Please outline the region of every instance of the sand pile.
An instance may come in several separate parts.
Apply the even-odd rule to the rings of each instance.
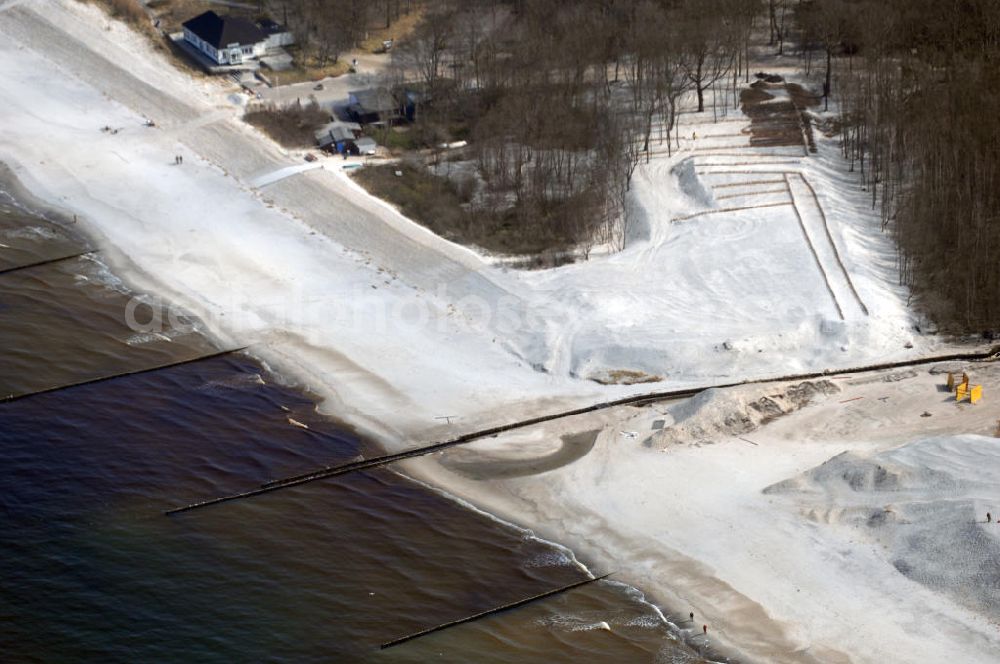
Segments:
[[[853,540],[869,541],[897,572],[993,620],[1000,620],[1000,524],[985,521],[987,510],[996,516],[1000,509],[1000,446],[994,438],[966,435],[922,439],[893,450],[869,456],[845,452],[796,477],[768,487],[763,493],[786,496],[799,502],[804,518],[835,528]]]
[[[674,423],[666,427],[652,439],[651,445],[658,448],[665,448],[671,445],[713,442],[717,439],[747,434],[767,423],[803,407],[815,399],[839,392],[840,388],[829,380],[822,380],[789,385],[777,391],[773,385],[724,390],[712,389],[677,405],[668,412]]]

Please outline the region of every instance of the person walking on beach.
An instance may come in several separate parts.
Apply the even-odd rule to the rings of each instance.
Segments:
[[[707,635],[707,625],[703,625],[703,632],[706,637]]]
[[[692,623],[694,620],[694,614],[695,613],[691,612],[689,613],[689,617]]]

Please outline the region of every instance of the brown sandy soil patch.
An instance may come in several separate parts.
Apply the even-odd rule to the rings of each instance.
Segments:
[[[559,264],[570,256],[573,249],[572,239],[564,237],[551,230],[543,220],[529,228],[524,228],[511,221],[511,216],[518,214],[518,210],[496,211],[469,208],[472,190],[446,177],[435,175],[419,163],[402,162],[364,167],[351,176],[371,194],[396,206],[402,214],[448,240],[515,259],[504,263],[509,267],[528,269]],[[525,257],[523,264],[518,257]]]
[[[316,129],[328,120],[328,113],[314,104],[305,106],[291,106],[279,109],[273,108],[263,108],[249,111],[243,116],[246,122],[258,128],[284,147],[291,148],[306,148],[314,146]]]
[[[807,144],[811,153],[816,150],[811,119],[806,109],[818,104],[819,98],[798,85],[791,83],[768,83],[757,81],[741,92],[741,104],[743,112],[751,119],[750,134],[750,145],[756,147],[803,146]],[[789,100],[775,101],[777,95],[771,94],[770,90],[785,90]]]
[[[553,452],[539,456],[509,458],[509,454],[494,454],[490,452],[470,450],[452,451],[442,458],[441,464],[450,470],[476,481],[522,477],[543,473],[565,466],[583,457],[591,451],[601,430],[594,430],[560,436],[561,445]]]
[[[661,376],[648,374],[642,371],[628,370],[610,370],[590,379],[602,385],[631,385],[658,382],[664,379]]]

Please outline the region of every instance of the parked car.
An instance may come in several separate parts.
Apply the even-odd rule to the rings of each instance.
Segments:
[[[320,91],[324,89],[324,87],[323,83],[317,83],[313,88],[313,90]]]
[[[377,145],[373,138],[367,137],[362,137],[354,141],[360,155],[369,156],[376,154]]]

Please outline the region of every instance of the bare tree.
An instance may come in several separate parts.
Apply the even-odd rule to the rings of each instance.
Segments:
[[[922,0],[857,0],[843,4],[829,0],[814,0],[816,6],[803,8],[804,29],[821,40],[825,34],[834,48],[824,45],[836,85],[839,131],[843,152],[881,216],[883,228],[892,233],[899,247],[898,264],[900,281],[912,287],[921,307],[942,326],[957,333],[1000,329],[1000,273],[996,268],[1000,251],[1000,164],[997,137],[1000,133],[1000,80],[995,63],[1000,54],[1000,5],[988,0],[968,0],[958,13],[950,5]],[[848,56],[838,65],[838,54]]]
[[[770,34],[769,45],[778,44],[778,54],[783,54],[783,46],[786,33],[786,12],[788,8],[788,0],[768,0],[768,18]]]
[[[424,85],[428,98],[435,98],[443,73],[443,66],[449,41],[453,34],[456,15],[455,7],[450,3],[439,0],[431,4],[426,15],[411,35],[401,44],[393,49],[393,65],[404,72],[413,72]]]
[[[847,33],[847,18],[853,9],[843,0],[805,0],[796,7],[796,19],[803,31],[803,38],[808,43],[814,42],[819,44],[825,56],[825,69],[823,91],[825,105],[824,110],[829,110],[829,97],[832,87],[832,60],[835,52],[841,47],[844,37]]]
[[[697,95],[699,112],[704,111],[704,93],[734,69],[737,56],[742,50],[742,41],[747,35],[747,30],[743,26],[746,18],[753,18],[743,0],[687,0],[681,6],[679,34],[683,56],[683,65],[689,81]]]

